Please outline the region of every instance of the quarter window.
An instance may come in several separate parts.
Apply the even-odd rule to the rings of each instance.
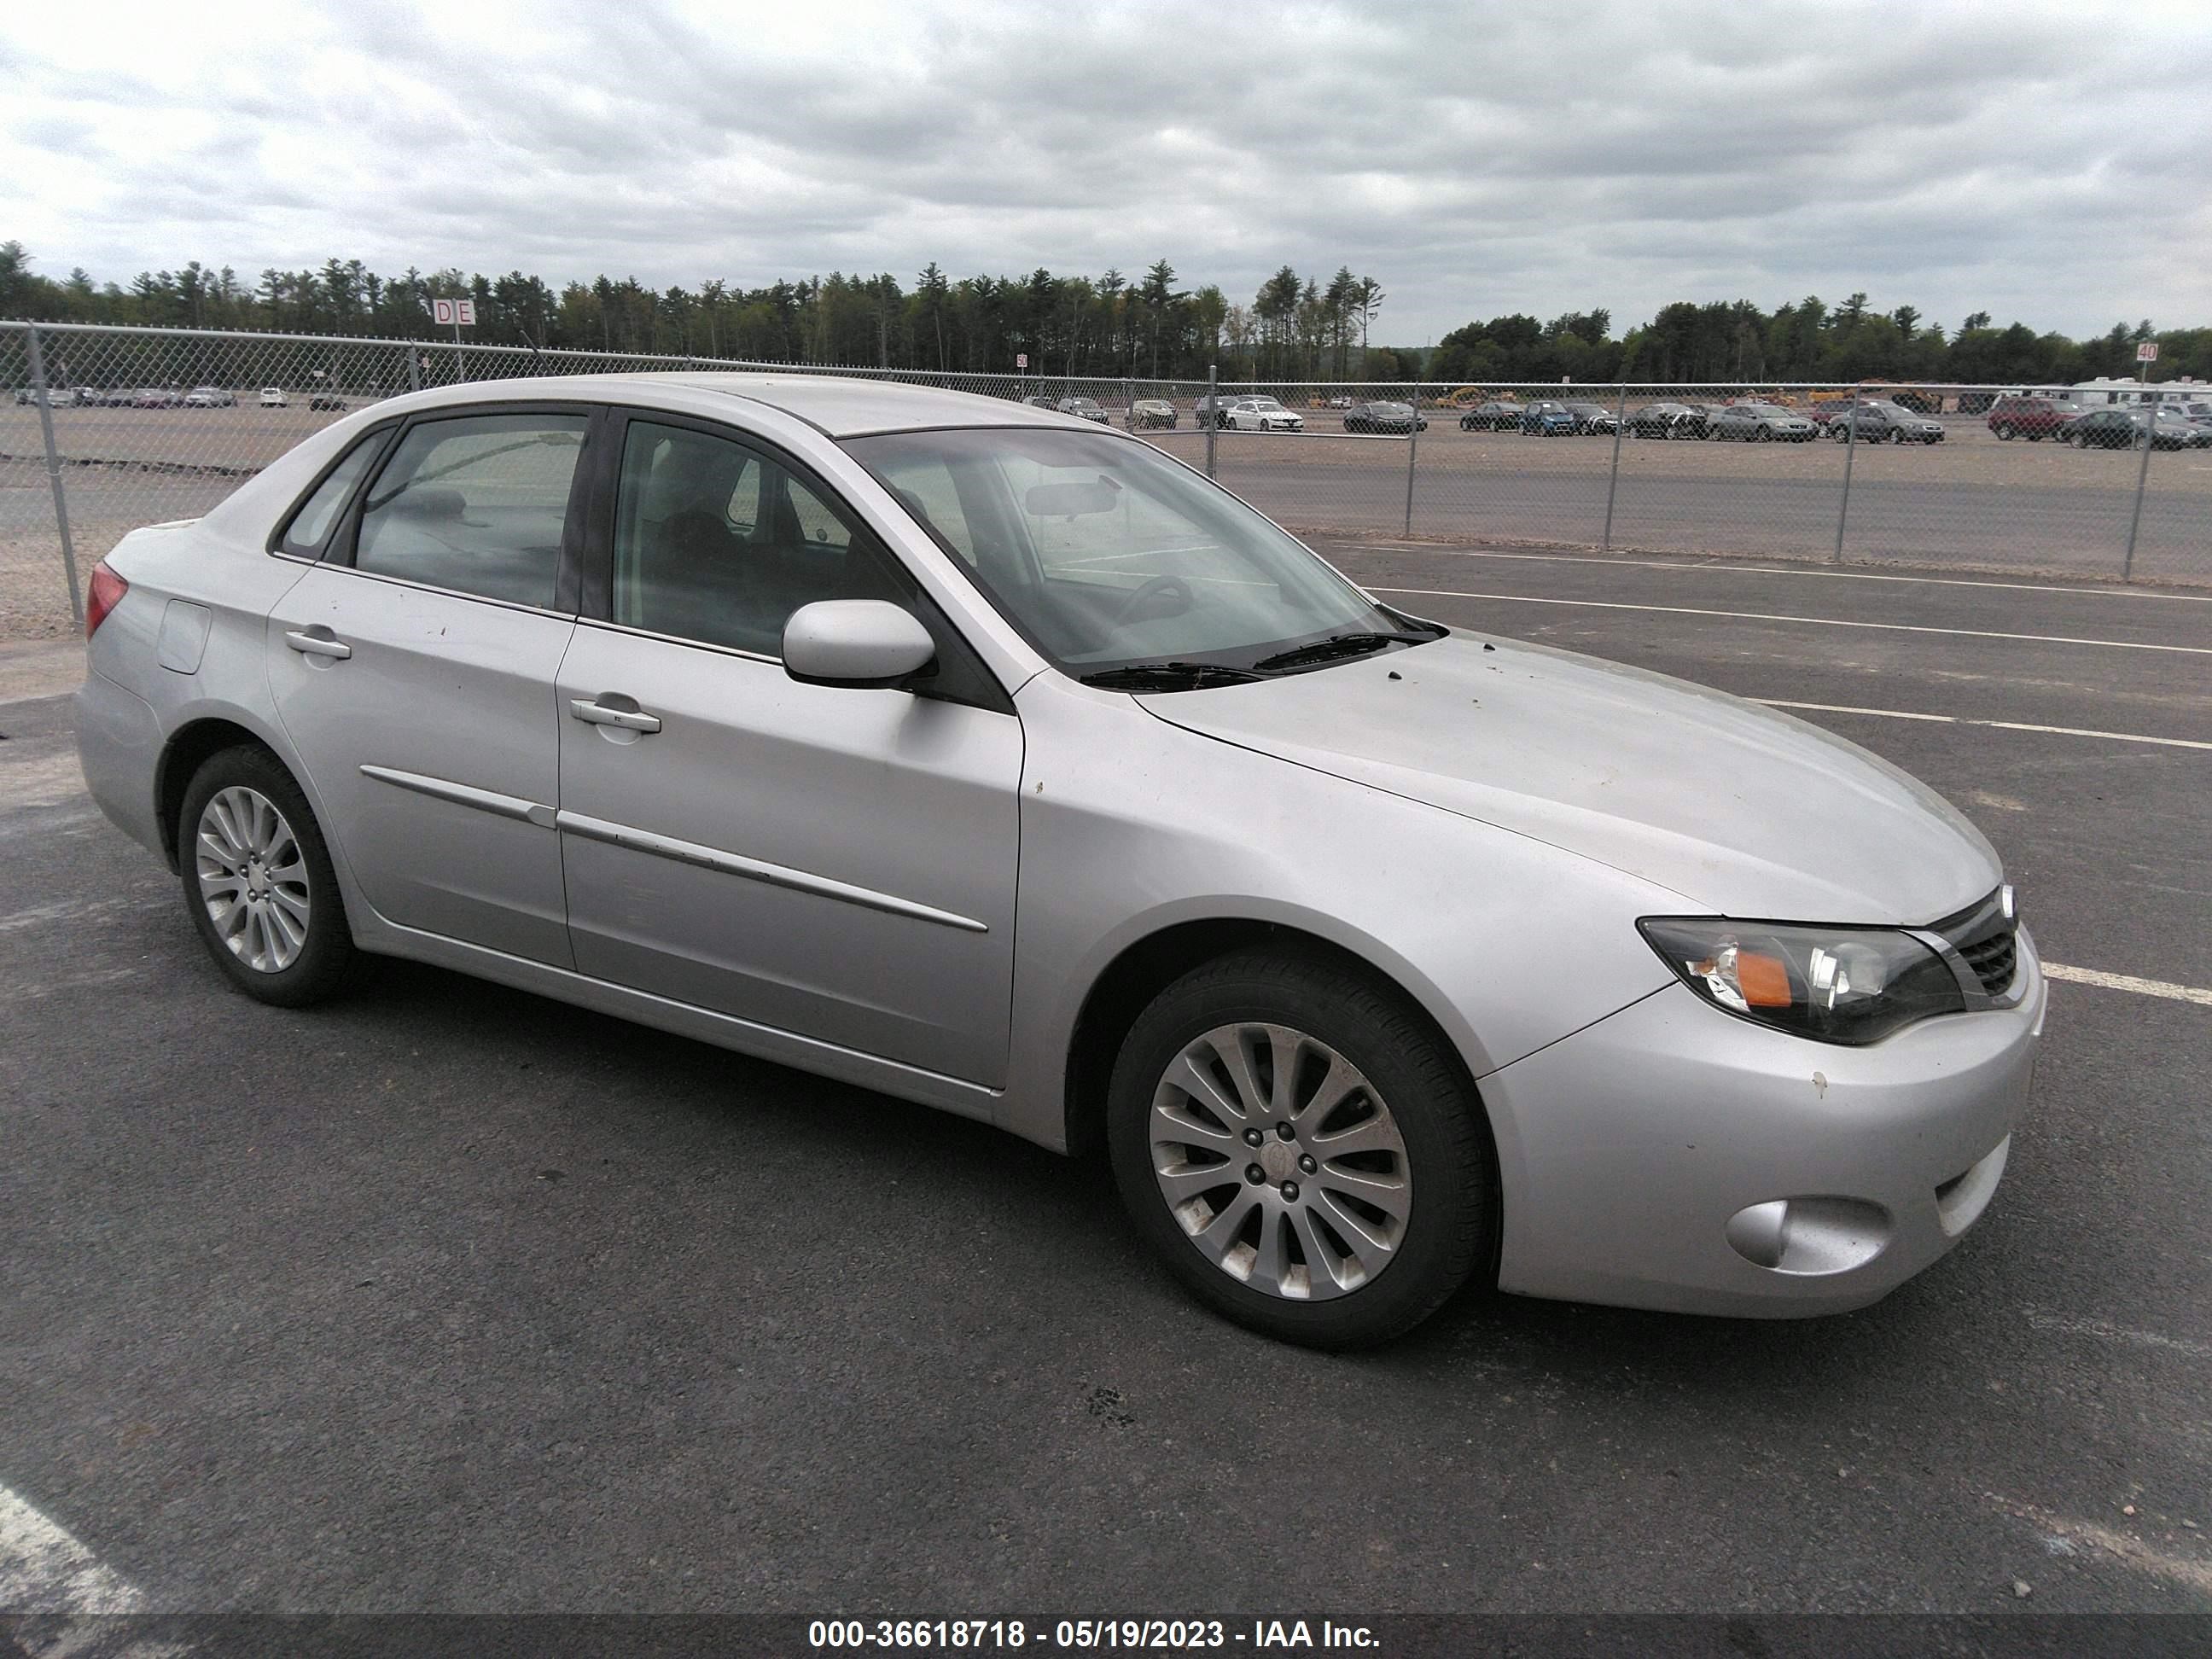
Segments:
[[[472,416],[421,423],[409,429],[365,499],[356,546],[355,568],[458,592],[544,608],[552,607],[569,496],[586,422],[582,415],[526,414]]]
[[[872,540],[858,537],[814,489],[762,452],[710,434],[633,419],[628,426],[617,506],[612,620],[663,635],[780,656],[784,623],[800,605],[827,599],[878,599],[909,603],[908,586]]]
[[[360,480],[380,451],[390,432],[388,428],[363,438],[334,466],[292,517],[279,544],[282,551],[301,558],[319,559],[338,516]]]

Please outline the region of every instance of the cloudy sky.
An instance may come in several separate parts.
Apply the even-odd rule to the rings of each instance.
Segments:
[[[1974,309],[2079,335],[2147,316],[2164,326],[2212,323],[2212,5],[2199,0],[1836,3],[1310,4],[1296,0],[1173,0],[1173,3],[778,3],[455,0],[420,9],[370,0],[229,9],[94,3],[9,7],[0,19],[0,237],[22,240],[47,276],[82,264],[104,282],[194,259],[246,274],[356,257],[380,271],[434,268],[746,285],[836,269],[912,275],[933,258],[952,274],[1139,270],[1158,257],[1242,300],[1283,262],[1322,277],[1344,263],[1387,289],[1376,340],[1417,345],[1474,317],[1610,307],[1620,328],[1671,300],[1869,295],[1950,326]]]

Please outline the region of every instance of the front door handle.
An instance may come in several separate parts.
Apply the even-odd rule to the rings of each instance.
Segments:
[[[326,627],[318,624],[307,629],[287,631],[285,640],[291,649],[304,654],[342,660],[350,657],[350,647],[335,638]]]
[[[571,701],[573,716],[589,724],[617,727],[641,733],[654,733],[662,730],[662,722],[658,717],[639,709],[611,706],[603,702],[578,698]]]

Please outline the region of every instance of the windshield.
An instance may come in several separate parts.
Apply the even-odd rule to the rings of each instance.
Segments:
[[[1095,432],[982,428],[902,433],[848,440],[843,447],[893,493],[1021,634],[1063,670],[1077,674],[1170,659],[1243,668],[1299,644],[1346,632],[1395,633],[1406,628],[1285,532],[1211,483],[1143,442]]]

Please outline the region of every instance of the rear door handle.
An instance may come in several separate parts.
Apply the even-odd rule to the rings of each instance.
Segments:
[[[326,628],[317,625],[306,629],[287,631],[284,638],[290,648],[301,653],[343,660],[350,657],[350,647],[335,638]]]
[[[662,730],[662,721],[657,717],[641,710],[611,707],[601,702],[578,698],[571,701],[574,717],[590,724],[615,726],[643,733],[654,733]]]

